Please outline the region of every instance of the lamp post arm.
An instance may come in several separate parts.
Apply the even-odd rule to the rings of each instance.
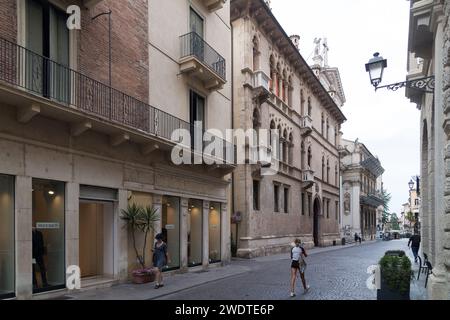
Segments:
[[[385,88],[392,91],[396,91],[403,87],[415,89],[421,91],[428,93],[433,93],[434,95],[435,83],[435,77],[433,76],[429,76],[431,77],[426,77],[418,79],[410,80],[391,84],[382,86],[378,86],[374,89],[377,91],[379,89]]]

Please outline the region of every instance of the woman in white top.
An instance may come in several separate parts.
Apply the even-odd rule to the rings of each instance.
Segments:
[[[295,242],[295,246],[292,248],[291,253],[291,297],[295,297],[295,287],[297,272],[299,272],[305,292],[305,293],[309,291],[309,287],[306,283],[305,279],[304,274],[306,267],[306,262],[304,261],[304,257],[307,257],[306,251],[301,246],[301,240],[296,238]]]

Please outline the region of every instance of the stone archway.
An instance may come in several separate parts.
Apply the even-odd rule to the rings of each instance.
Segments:
[[[320,217],[322,208],[321,207],[321,203],[320,198],[316,197],[313,204],[313,212],[314,216],[313,221],[313,232],[314,244],[317,248],[320,244],[320,235],[319,231],[320,227],[319,222],[320,224]]]

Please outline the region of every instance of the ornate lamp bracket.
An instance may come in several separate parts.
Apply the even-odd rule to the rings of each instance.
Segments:
[[[427,93],[431,93],[434,94],[435,84],[435,77],[433,76],[429,76],[431,77],[428,77],[401,82],[387,85],[383,86],[376,87],[375,91],[382,88],[386,88],[387,90],[396,91],[404,87],[413,89]]]

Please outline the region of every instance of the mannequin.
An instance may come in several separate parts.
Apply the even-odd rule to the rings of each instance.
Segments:
[[[44,240],[42,232],[33,227],[32,230],[32,247],[33,269],[33,284],[34,288],[38,288],[36,276],[36,265],[38,266],[41,275],[42,281],[44,287],[48,287],[49,285],[47,281],[46,269],[43,257],[46,254],[45,249]]]

